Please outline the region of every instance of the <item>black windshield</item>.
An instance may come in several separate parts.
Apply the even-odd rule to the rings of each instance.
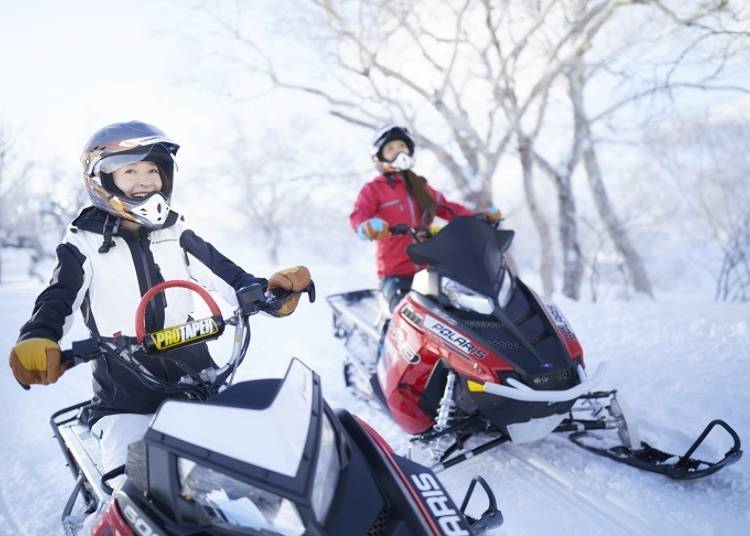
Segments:
[[[501,275],[505,267],[504,252],[509,248],[515,233],[509,230],[497,230],[485,222],[472,217],[456,217],[434,237],[426,241],[408,246],[407,251],[412,260],[419,264],[427,264],[435,271],[487,296],[496,296],[500,289]]]

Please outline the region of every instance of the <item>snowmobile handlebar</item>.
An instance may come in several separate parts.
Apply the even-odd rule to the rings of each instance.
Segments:
[[[432,226],[424,225],[417,227],[413,227],[405,223],[401,223],[395,225],[389,226],[389,230],[392,235],[406,235],[411,234],[415,241],[419,242],[433,237],[439,230]],[[487,221],[477,215],[476,217],[483,220],[489,225],[498,230],[500,224],[505,218],[495,221]],[[455,213],[451,211],[452,212],[455,218]],[[442,207],[443,205],[436,205]],[[449,209],[449,207],[444,207]]]
[[[66,370],[102,356],[120,360],[147,387],[173,392],[178,391],[192,392],[195,396],[202,398],[217,389],[232,375],[244,358],[250,341],[249,317],[262,311],[276,316],[286,301],[293,297],[307,292],[310,302],[315,302],[315,287],[312,281],[301,291],[276,291],[265,293],[261,284],[255,283],[237,291],[238,307],[230,318],[223,319],[218,305],[204,288],[190,281],[172,280],[160,283],[151,288],[142,298],[136,310],[135,338],[118,333],[109,338],[100,336],[73,342],[70,349],[62,351],[62,363]],[[158,378],[140,362],[135,353],[173,360],[179,367],[179,359],[158,355],[164,352],[218,338],[228,324],[235,327],[234,345],[231,358],[221,367],[197,371],[181,366],[186,373],[177,384]],[[169,288],[186,288],[199,294],[209,308],[211,316],[203,319],[195,320],[149,333],[145,332],[145,312],[148,305],[155,296]]]

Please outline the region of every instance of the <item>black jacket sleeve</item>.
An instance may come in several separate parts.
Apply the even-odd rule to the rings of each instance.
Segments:
[[[85,258],[73,244],[60,244],[56,251],[58,261],[51,280],[49,286],[37,297],[31,318],[21,327],[19,340],[23,340],[36,337],[47,338],[58,342],[62,338],[66,319],[73,314],[73,308],[84,282],[84,272],[83,265]]]
[[[222,254],[213,246],[198,236],[192,230],[185,230],[180,237],[180,245],[185,251],[197,259],[236,291],[253,283],[262,282],[265,286],[266,280],[262,278],[258,278],[246,272]]]

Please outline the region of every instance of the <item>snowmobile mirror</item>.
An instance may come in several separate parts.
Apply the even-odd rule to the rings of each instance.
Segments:
[[[469,522],[474,534],[480,534],[503,525],[503,517],[501,511],[497,508],[497,504],[495,496],[488,484],[481,476],[475,476],[472,480],[468,488],[460,508],[461,511]],[[477,519],[467,513],[467,509],[473,497],[474,497],[477,483],[485,494],[487,506],[483,513]],[[478,500],[476,498],[475,505]]]

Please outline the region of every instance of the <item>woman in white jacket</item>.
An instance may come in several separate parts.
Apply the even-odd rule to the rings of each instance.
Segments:
[[[107,126],[97,131],[85,145],[81,160],[85,186],[93,206],[85,208],[72,223],[57,250],[57,264],[49,285],[37,298],[31,319],[21,327],[19,339],[10,354],[10,366],[21,384],[53,384],[64,371],[58,342],[66,332],[75,311],[80,310],[91,335],[111,336],[117,332],[133,336],[133,314],[143,294],[156,283],[172,279],[194,279],[210,289],[219,291],[228,302],[236,304],[235,291],[254,283],[260,283],[266,288],[281,287],[291,291],[294,278],[302,287],[310,275],[306,268],[299,267],[275,274],[268,281],[246,272],[185,226],[184,218],[169,208],[174,176],[174,158],[179,146],[156,127],[142,122],[132,121]],[[101,357],[93,362],[93,399],[82,415],[100,441],[105,472],[125,463],[128,444],[142,436],[150,417],[167,394],[145,388],[121,363]],[[192,297],[186,293],[176,293],[167,300],[162,293],[151,302],[145,314],[146,330],[151,331],[186,322],[193,311]],[[174,362],[176,357],[182,365],[199,371],[213,364],[206,345],[199,344],[174,351],[166,358],[145,361],[153,373],[169,381],[177,381],[184,372]]]

